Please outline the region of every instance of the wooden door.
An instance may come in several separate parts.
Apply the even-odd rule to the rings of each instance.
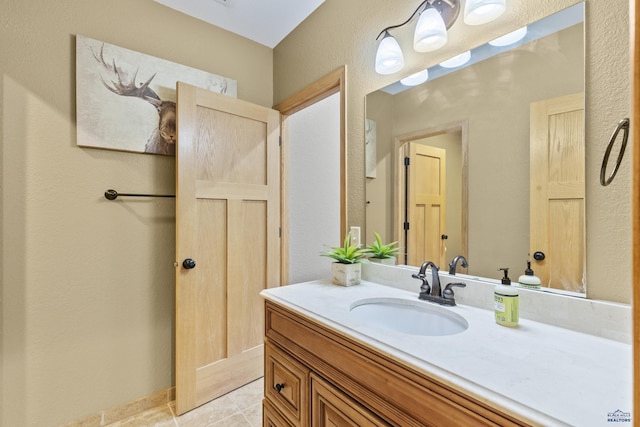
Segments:
[[[177,113],[178,145],[176,156],[177,171],[176,356],[176,410],[181,414],[251,381],[263,375],[263,302],[259,294],[262,289],[277,286],[280,280],[279,271],[279,114],[274,110],[203,90],[183,83],[177,83]],[[195,261],[194,269],[182,264],[187,258]]]
[[[530,253],[532,257],[532,267],[544,286],[585,293],[585,155],[584,132],[584,93],[572,95],[531,103],[530,148]],[[533,255],[537,252],[544,252],[544,260],[536,260]]]
[[[431,261],[440,266],[445,265],[446,247],[446,240],[442,238],[446,233],[446,151],[440,148],[423,145],[416,143],[409,143],[409,150],[408,210],[409,228],[407,241],[409,265],[419,265],[426,261]]]

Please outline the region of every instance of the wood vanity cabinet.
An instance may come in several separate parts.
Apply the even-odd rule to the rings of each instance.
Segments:
[[[374,348],[361,343],[270,301],[265,302],[265,397],[263,403],[263,425],[271,427],[392,426],[413,427],[436,426],[530,426],[488,403],[469,396],[381,353]]]

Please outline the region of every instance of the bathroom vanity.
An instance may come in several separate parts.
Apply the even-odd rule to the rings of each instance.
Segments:
[[[464,305],[447,308],[417,300],[417,293],[365,281],[359,285],[346,288],[333,285],[328,281],[316,281],[266,290],[261,293],[265,299],[265,392],[263,419],[265,426],[392,426],[569,425],[587,426],[607,425],[609,417],[631,412],[631,346],[624,343],[524,319],[518,328],[506,328],[495,324],[492,311]],[[378,301],[406,304],[408,308],[425,303],[428,310],[447,310],[456,321],[463,318],[464,327],[461,332],[445,332],[449,335],[419,335],[415,332],[403,333],[370,319],[354,316],[354,307]]]

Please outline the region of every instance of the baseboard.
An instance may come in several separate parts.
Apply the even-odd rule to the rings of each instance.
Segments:
[[[175,387],[171,387],[152,394],[108,409],[81,419],[75,421],[65,425],[62,427],[98,427],[105,426],[110,424],[127,418],[168,403],[175,400]]]

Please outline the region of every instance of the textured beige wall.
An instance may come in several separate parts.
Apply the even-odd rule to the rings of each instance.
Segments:
[[[265,106],[273,105],[273,50],[178,13],[150,0],[74,1],[2,0],[0,10],[0,43],[2,150],[2,390],[0,426],[56,426],[173,385],[174,252],[175,206],[173,199],[122,199],[111,203],[101,194],[110,187],[123,192],[174,193],[174,158],[76,147],[75,124],[75,34],[80,34],[238,80],[238,97]]]
[[[405,71],[391,76],[378,76],[373,68],[376,46],[375,37],[382,28],[405,21],[416,6],[416,2],[396,2],[392,8],[387,0],[327,0],[321,7],[274,49],[274,100],[278,102],[341,65],[347,64],[347,87],[348,201],[347,212],[349,225],[365,225],[364,132],[364,95],[425,67],[436,64],[454,55],[576,3],[576,0],[525,0],[510,2],[508,9],[498,21],[479,27],[466,27],[461,20],[450,29],[450,43],[441,50],[428,54],[418,54],[410,50],[411,28],[394,32],[405,52]],[[588,297],[629,303],[631,294],[631,256],[630,155],[626,156],[623,167],[612,185],[603,189],[598,183],[600,164],[607,141],[618,120],[630,115],[629,72],[629,2],[623,0],[610,2],[586,0],[586,64],[587,232]]]

